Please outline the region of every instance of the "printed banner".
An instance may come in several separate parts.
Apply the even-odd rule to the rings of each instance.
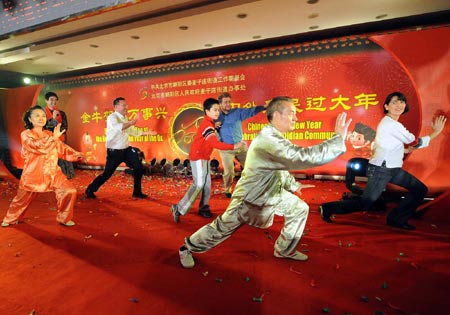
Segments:
[[[298,121],[294,131],[287,133],[286,137],[296,144],[302,146],[310,146],[321,142],[333,136],[335,119],[338,113],[345,112],[353,120],[347,140],[347,153],[331,163],[306,172],[326,174],[343,174],[346,163],[352,157],[370,157],[377,124],[383,115],[383,103],[386,96],[393,91],[400,90],[407,96],[411,109],[404,124],[412,132],[417,133],[420,129],[420,107],[414,86],[405,70],[390,54],[368,39],[346,39],[272,48],[217,57],[201,59],[53,81],[42,90],[40,103],[44,104],[42,95],[51,90],[58,94],[60,108],[66,112],[69,121],[68,144],[88,154],[90,165],[103,165],[105,161],[105,138],[106,118],[113,111],[112,100],[120,96],[127,100],[129,119],[138,118],[137,126],[145,130],[157,130],[157,135],[152,136],[130,137],[131,145],[141,148],[147,160],[165,158],[170,161],[176,158],[185,159],[189,153],[190,145],[203,114],[201,103],[207,98],[216,97],[223,92],[231,93],[234,108],[247,108],[268,103],[274,96],[285,95],[293,98],[297,109]],[[243,122],[243,139],[249,143],[268,122],[264,112]],[[212,156],[220,160],[216,151]]]

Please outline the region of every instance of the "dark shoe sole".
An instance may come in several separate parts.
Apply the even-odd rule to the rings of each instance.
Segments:
[[[148,195],[144,194],[138,194],[140,195],[134,194],[131,196],[134,198],[141,199],[145,199],[149,196]]]

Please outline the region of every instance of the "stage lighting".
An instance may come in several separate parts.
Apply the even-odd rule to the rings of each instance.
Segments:
[[[160,163],[159,164],[156,158],[153,158],[151,161],[150,166],[151,164],[151,173],[154,174],[158,173],[162,173],[162,167]]]
[[[2,4],[4,9],[6,10],[10,10],[14,9],[16,5],[16,1],[14,0],[2,0]]]
[[[183,162],[184,169],[183,174],[187,176],[187,175],[191,175],[192,173],[191,164],[190,166],[190,161],[189,159],[185,159]]]
[[[217,159],[213,159],[210,161],[210,165],[211,175],[221,175],[219,168],[219,161]]]
[[[368,159],[362,158],[352,158],[347,162],[347,166],[345,178],[345,182],[346,188],[350,190],[354,194],[358,196],[362,195],[363,188],[358,186],[355,181],[356,181],[356,177],[366,177],[366,172],[368,163]]]
[[[174,174],[177,175],[183,175],[185,172],[186,168],[183,164],[179,158],[175,158],[173,161],[174,170]]]
[[[168,162],[166,158],[163,158],[160,162],[161,167],[162,165],[162,171],[163,175],[168,176],[173,176],[174,174],[174,168],[172,164]]]

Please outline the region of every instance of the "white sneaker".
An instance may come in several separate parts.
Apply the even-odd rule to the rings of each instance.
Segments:
[[[185,268],[193,268],[195,264],[193,257],[191,253],[188,249],[184,250],[180,250],[179,253],[181,265]]]
[[[282,255],[276,251],[274,251],[274,256],[278,258],[284,258],[296,260],[300,261],[304,261],[308,260],[308,256],[298,251],[296,251],[292,254],[286,256]]]
[[[75,226],[75,222],[71,220],[69,221],[68,221],[64,223],[65,222],[60,222],[61,225],[69,227]]]

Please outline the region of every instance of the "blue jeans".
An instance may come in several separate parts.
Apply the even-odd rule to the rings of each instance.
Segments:
[[[383,166],[377,166],[370,164],[368,164],[367,172],[368,182],[361,198],[362,205],[364,210],[368,210],[372,205],[380,196],[387,185],[389,183],[405,188],[408,192],[404,199],[388,214],[387,219],[388,222],[401,224],[407,223],[408,219],[414,214],[417,208],[422,202],[428,190],[427,186],[415,177],[401,168],[387,168]]]

